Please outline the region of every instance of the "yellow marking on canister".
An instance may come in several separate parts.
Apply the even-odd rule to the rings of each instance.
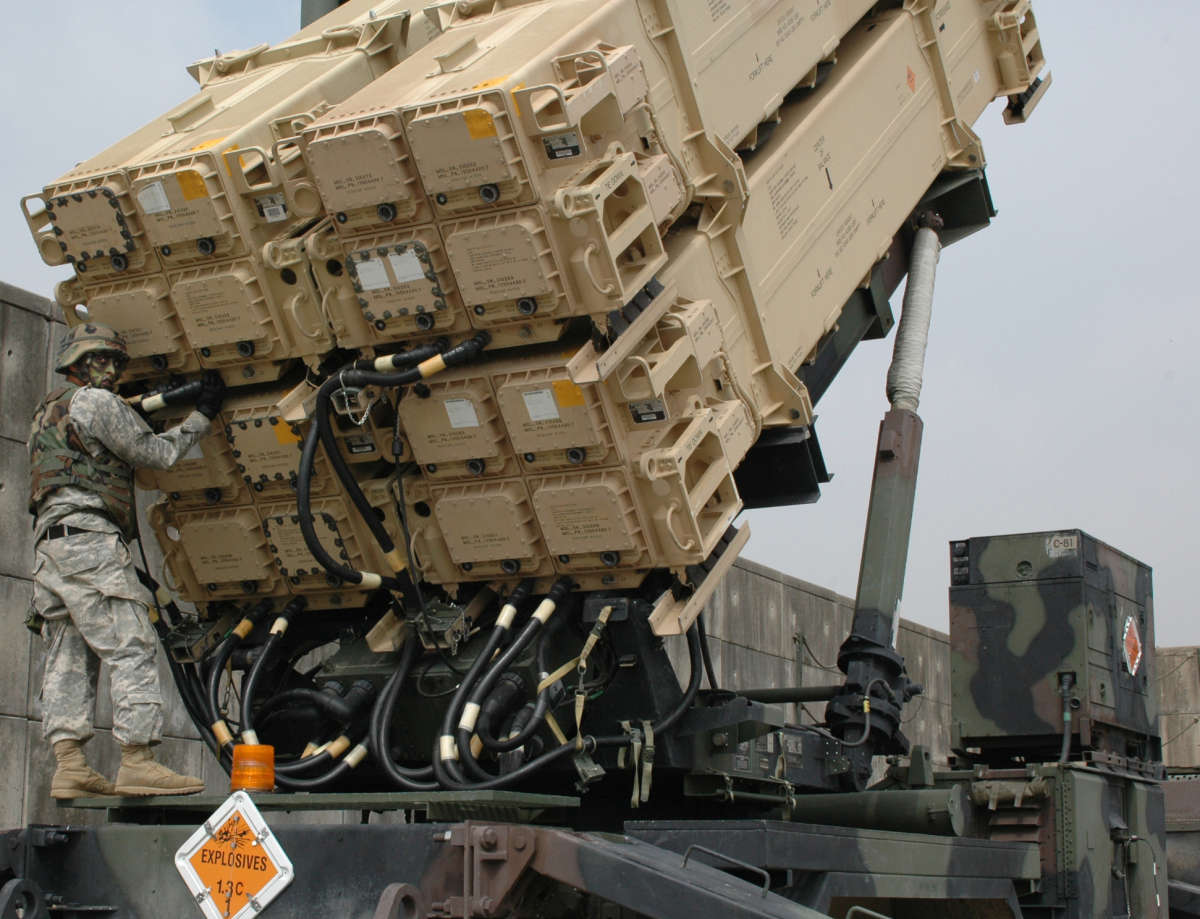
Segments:
[[[570,379],[552,381],[552,387],[555,398],[559,406],[563,408],[585,406],[584,394],[582,388]]]
[[[185,170],[175,174],[184,198],[187,201],[208,197],[207,189],[203,177],[197,172],[193,170]]]
[[[277,420],[272,426],[276,438],[278,443],[285,446],[298,443],[303,439],[292,428],[288,422],[281,420]]]
[[[484,139],[497,136],[497,132],[492,114],[482,109],[472,109],[463,112],[463,118],[468,130],[471,139]]]

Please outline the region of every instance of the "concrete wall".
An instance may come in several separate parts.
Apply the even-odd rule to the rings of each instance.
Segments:
[[[705,615],[714,667],[722,688],[735,689],[840,683],[844,675],[836,669],[837,651],[850,630],[854,600],[742,558],[738,560],[710,603]],[[925,693],[907,706],[905,732],[911,742],[924,744],[938,761],[945,762],[948,752],[949,696],[948,635],[902,619],[897,637],[897,649],[905,657],[910,677],[925,687]],[[809,723],[822,719],[824,703],[809,703],[792,711],[794,720]],[[681,674],[687,674],[686,649],[677,641],[670,650]]]
[[[1163,741],[1163,758],[1168,766],[1193,767],[1200,765],[1200,648],[1194,647],[1157,648],[1157,666],[1160,688],[1160,735]]]
[[[3,784],[0,788],[0,828],[35,822],[95,823],[103,821],[103,813],[57,807],[47,795],[53,757],[41,735],[39,690],[42,670],[41,640],[24,628],[23,622],[31,600],[32,518],[27,512],[28,486],[27,439],[31,414],[48,389],[63,379],[53,372],[52,357],[66,329],[53,302],[0,282],[0,480],[0,520],[4,520],[0,546],[0,666],[0,753],[3,757]],[[169,702],[164,742],[158,757],[174,768],[206,777],[215,792],[227,787],[227,780],[203,745],[179,702],[165,664],[160,658],[160,672]],[[102,671],[96,714],[96,736],[88,746],[89,758],[111,777],[115,772],[120,750],[111,736],[112,706],[107,690],[107,673]]]

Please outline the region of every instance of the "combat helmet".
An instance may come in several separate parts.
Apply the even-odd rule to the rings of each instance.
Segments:
[[[85,322],[70,329],[58,350],[55,366],[57,372],[63,373],[86,354],[94,352],[116,352],[128,357],[127,347],[123,336],[110,326],[91,322]]]

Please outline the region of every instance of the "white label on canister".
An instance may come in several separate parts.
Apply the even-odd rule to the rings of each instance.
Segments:
[[[161,180],[149,184],[138,191],[137,196],[138,203],[145,214],[156,214],[172,210]]]
[[[287,209],[285,195],[278,193],[274,193],[253,198],[258,212],[267,222],[278,222],[287,219]]]
[[[395,276],[398,283],[406,283],[423,279],[425,275],[424,268],[420,260],[412,250],[399,254],[390,254],[388,258]]]
[[[553,391],[549,388],[526,390],[522,394],[530,420],[535,422],[559,420],[560,416],[557,403],[554,397]]]
[[[1049,558],[1057,558],[1068,557],[1076,555],[1078,550],[1078,534],[1054,534],[1046,539],[1046,553]]]
[[[473,427],[480,427],[474,404],[469,399],[455,398],[445,400],[444,404],[450,425],[455,429]]]
[[[361,288],[365,291],[372,291],[387,288],[391,286],[383,260],[373,258],[369,258],[364,261],[355,263],[355,268]]]

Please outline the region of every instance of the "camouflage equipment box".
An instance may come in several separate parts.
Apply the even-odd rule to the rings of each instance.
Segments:
[[[954,750],[988,757],[1020,749],[1029,760],[1038,754],[1053,759],[1063,751],[1063,724],[1069,723],[1073,751],[1144,761],[1159,758],[1151,569],[1081,531],[1069,530],[951,541],[950,629],[952,662],[951,687]]]

